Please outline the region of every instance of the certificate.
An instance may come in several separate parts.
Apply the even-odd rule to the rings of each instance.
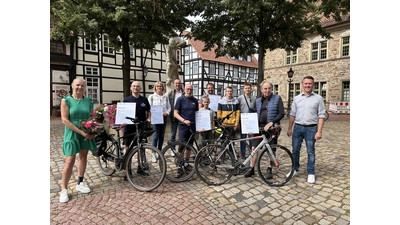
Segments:
[[[123,124],[121,123],[133,124],[133,122],[131,120],[125,119],[126,116],[134,118],[136,117],[136,103],[122,102],[118,102],[117,105],[116,113],[116,117],[115,124]]]
[[[210,111],[208,110],[200,110],[195,112],[196,127],[196,131],[200,131],[204,129],[204,131],[209,130],[211,130],[211,126]]]
[[[217,113],[218,105],[218,104],[221,98],[219,95],[209,95],[210,103],[209,108],[213,109],[215,113],[216,111]]]
[[[152,105],[150,110],[151,112],[151,124],[164,124],[163,110],[163,106],[161,105]]]
[[[251,132],[251,133],[258,134],[259,132],[258,120],[258,116],[257,113],[241,113],[241,128],[242,134],[247,134]]]

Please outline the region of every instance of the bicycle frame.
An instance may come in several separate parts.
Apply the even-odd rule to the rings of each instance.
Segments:
[[[270,140],[266,138],[265,134],[260,135],[262,136],[251,137],[239,139],[231,140],[229,140],[228,145],[227,144],[225,148],[217,157],[219,160],[229,148],[230,146],[233,150],[233,153],[235,158],[235,162],[239,161],[238,160],[235,147],[234,148],[234,143],[243,141],[252,140],[263,139],[261,143],[256,147],[246,159],[245,161],[240,164],[247,166],[248,165],[249,165],[250,160],[265,146],[267,147],[269,155],[270,155],[273,161],[278,168],[279,164],[274,155],[272,149],[269,144],[268,142],[277,136],[273,135]],[[222,166],[216,166],[219,167],[224,167]]]

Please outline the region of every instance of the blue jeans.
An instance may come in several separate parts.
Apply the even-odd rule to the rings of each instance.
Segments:
[[[166,127],[166,117],[164,117],[164,124],[152,124],[153,128],[155,131],[152,136],[152,146],[156,147],[161,151],[162,149]]]
[[[314,175],[315,173],[314,169],[315,165],[315,141],[316,143],[315,135],[317,131],[317,126],[311,127],[306,127],[294,124],[294,129],[292,135],[292,142],[293,154],[295,165],[295,170],[298,171],[300,166],[300,151],[302,144],[304,138],[305,141],[308,157],[307,166],[307,173],[310,175]]]
[[[178,128],[179,121],[176,119],[173,121],[172,119],[171,121],[170,142],[172,142],[176,140],[176,136]]]
[[[241,141],[240,144],[240,146],[242,158],[244,158],[246,153],[246,147],[244,141]],[[255,135],[241,134],[241,139],[249,137],[253,137]],[[252,148],[252,140],[249,140],[250,152]],[[251,152],[250,153],[251,155]]]

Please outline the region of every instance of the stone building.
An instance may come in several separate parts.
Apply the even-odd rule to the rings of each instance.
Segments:
[[[294,51],[286,51],[283,49],[279,49],[271,51],[267,51],[265,58],[264,78],[273,84],[274,93],[279,94],[285,102],[285,108],[288,103],[288,93],[291,99],[295,96],[301,93],[301,83],[303,77],[309,75],[313,76],[315,80],[314,91],[325,98],[327,110],[330,108],[330,104],[335,103],[343,103],[348,104],[344,113],[350,113],[350,23],[350,13],[342,18],[342,22],[337,22],[331,19],[323,19],[322,24],[331,34],[332,39],[325,39],[317,34],[312,34],[307,37],[307,40],[303,41],[301,47]],[[291,83],[288,82],[288,71],[291,69],[295,72]],[[330,110],[334,112],[332,105]]]

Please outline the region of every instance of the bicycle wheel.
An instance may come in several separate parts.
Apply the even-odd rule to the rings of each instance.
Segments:
[[[329,113],[327,112],[325,112],[325,120],[326,122],[329,118]]]
[[[109,136],[108,136],[106,140],[106,147],[105,151],[101,156],[97,157],[96,156],[97,160],[99,166],[101,170],[105,175],[109,176],[115,173],[116,169],[115,164],[115,159],[117,156],[118,146],[116,141],[113,137]]]
[[[189,179],[193,176],[195,172],[193,167],[194,165],[194,159],[197,154],[197,150],[192,146],[184,142],[180,141],[176,141],[170,143],[162,149],[162,153],[164,157],[166,164],[166,178],[171,181],[176,182],[181,182],[185,181]],[[185,154],[189,154],[189,150],[190,152],[189,158],[184,158]],[[184,165],[186,161],[191,166],[185,167]],[[178,152],[180,148],[182,152]]]
[[[257,167],[258,173],[262,180],[266,183],[271,186],[282,186],[288,182],[292,178],[294,170],[294,160],[292,154],[286,147],[279,145],[271,145],[272,150],[276,149],[275,152],[275,157],[277,161],[276,163],[271,160],[270,159],[269,151],[265,148],[259,155],[257,162]],[[272,177],[268,178],[268,169],[271,164],[271,169]],[[287,178],[287,173],[289,175]]]
[[[126,162],[126,175],[127,179],[137,190],[142,191],[148,192],[153,190],[159,187],[163,181],[165,177],[166,168],[166,164],[161,152],[157,148],[150,145],[145,144],[138,150],[137,146],[127,155]],[[151,163],[152,153],[155,152],[158,158],[156,163]],[[139,152],[141,155],[140,157],[142,162],[140,164],[139,157]]]
[[[196,156],[195,161],[195,170],[198,177],[204,182],[209,185],[220,185],[228,181],[232,176],[234,172],[234,157],[231,151],[225,151],[225,148],[221,145],[215,144],[211,144],[204,147],[200,150]]]

